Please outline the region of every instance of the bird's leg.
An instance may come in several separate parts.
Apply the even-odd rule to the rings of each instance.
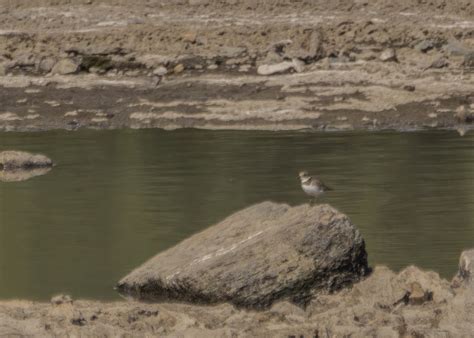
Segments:
[[[312,206],[315,204],[316,200],[317,199],[313,198],[309,200],[309,205]]]

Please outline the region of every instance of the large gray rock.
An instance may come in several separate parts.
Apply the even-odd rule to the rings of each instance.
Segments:
[[[219,223],[197,234],[151,259],[121,280],[117,286],[118,291],[124,295],[147,301],[184,301],[196,303],[211,303],[230,302],[237,306],[253,308],[264,308],[279,300],[286,300],[303,305],[316,293],[334,291],[359,280],[369,270],[364,242],[359,232],[346,216],[328,205],[291,207],[287,205],[264,202],[238,212]]]
[[[44,155],[38,154],[32,154],[27,152],[19,151],[4,151],[0,153],[0,170],[7,171],[26,170],[40,168],[49,168],[53,166],[53,161]]]

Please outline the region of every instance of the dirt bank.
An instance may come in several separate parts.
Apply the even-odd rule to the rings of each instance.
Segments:
[[[339,337],[449,337],[470,336],[474,329],[472,322],[473,288],[465,280],[451,284],[434,273],[422,271],[414,267],[409,267],[397,275],[385,267],[377,267],[369,277],[351,288],[332,295],[319,295],[304,309],[284,301],[277,303],[266,311],[250,311],[238,309],[228,304],[213,306],[197,306],[181,304],[149,304],[130,302],[103,303],[92,301],[72,301],[67,297],[54,297],[51,304],[22,301],[0,301],[0,336],[124,336],[143,337],[148,336],[187,337]]]
[[[177,128],[299,130],[399,129],[444,128],[470,130],[474,117],[474,19],[471,1],[434,1],[423,4],[413,1],[392,3],[385,1],[324,2],[320,1],[211,1],[199,0],[163,2],[159,1],[137,1],[132,7],[123,1],[64,1],[51,2],[3,1],[0,12],[0,130],[33,130],[91,128]]]

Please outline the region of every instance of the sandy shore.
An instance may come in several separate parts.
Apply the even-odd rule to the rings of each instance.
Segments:
[[[228,304],[209,306],[188,305],[173,303],[149,304],[127,301],[108,303],[83,300],[74,301],[66,296],[54,297],[51,303],[40,303],[28,301],[0,301],[0,336],[15,336],[62,337],[67,336],[176,337],[323,337],[452,337],[469,336],[474,329],[472,322],[473,290],[469,285],[460,286],[441,279],[437,273],[422,271],[415,267],[409,267],[397,274],[384,267],[377,267],[371,275],[363,281],[332,295],[319,295],[304,309],[285,301],[274,304],[270,309],[263,311],[251,311],[236,308]]]

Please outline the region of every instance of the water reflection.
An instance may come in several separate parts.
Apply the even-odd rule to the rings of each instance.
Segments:
[[[37,176],[41,176],[46,174],[52,169],[46,167],[42,168],[38,168],[25,170],[0,170],[0,182],[18,182],[27,180],[33,178]]]
[[[309,199],[301,190],[297,174],[302,168],[318,175],[335,190],[323,199],[348,215],[359,227],[366,240],[371,264],[384,263],[395,269],[411,264],[437,270],[447,277],[454,273],[460,251],[474,244],[474,138],[472,133],[460,138],[456,132],[388,133],[335,133],[329,134],[242,132],[218,132],[185,130],[169,132],[155,130],[139,131],[126,130],[105,132],[85,131],[26,134],[0,133],[0,150],[15,149],[46,153],[59,163],[47,176],[13,184],[0,183],[0,298],[44,298],[61,291],[70,292],[76,297],[108,299],[116,297],[112,287],[119,278],[150,257],[237,210],[265,199],[295,204],[305,203]]]

